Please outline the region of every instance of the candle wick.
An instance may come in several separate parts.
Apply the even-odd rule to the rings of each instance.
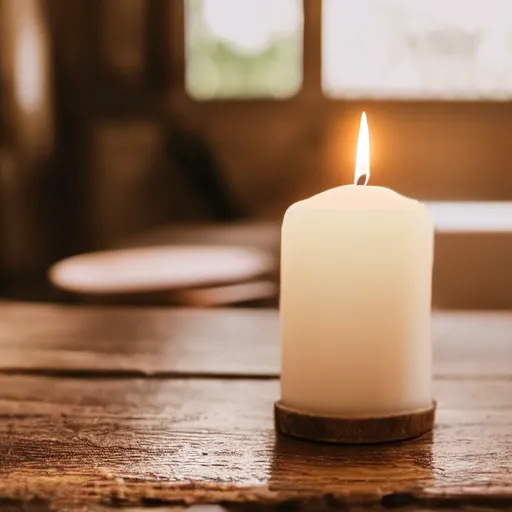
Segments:
[[[356,184],[358,186],[362,186],[366,185],[368,179],[366,174],[361,174],[358,178]]]

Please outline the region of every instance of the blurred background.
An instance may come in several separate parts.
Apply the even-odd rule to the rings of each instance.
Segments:
[[[509,0],[59,0],[0,0],[0,296],[25,300],[204,306],[277,305],[280,221],[287,205],[327,188],[352,182],[360,111],[368,113],[372,145],[372,184],[386,186],[429,203],[437,227],[434,304],[443,308],[512,308],[512,145],[512,25]]]

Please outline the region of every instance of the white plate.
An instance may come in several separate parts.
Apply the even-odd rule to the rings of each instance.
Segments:
[[[78,255],[56,263],[49,271],[49,278],[55,286],[68,291],[84,294],[104,295],[130,293],[152,292],[246,281],[271,271],[274,267],[273,258],[263,252],[251,248],[219,246],[164,246],[100,252]]]

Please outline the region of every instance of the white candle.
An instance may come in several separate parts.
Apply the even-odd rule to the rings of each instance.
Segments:
[[[285,214],[282,231],[281,300],[282,356],[281,390],[283,404],[303,412],[344,417],[386,416],[431,407],[432,356],[430,324],[431,308],[431,282],[433,258],[433,224],[424,206],[387,188],[350,185],[332,189],[292,205]],[[356,182],[366,182],[369,175],[369,139],[366,119],[363,114],[356,167]]]

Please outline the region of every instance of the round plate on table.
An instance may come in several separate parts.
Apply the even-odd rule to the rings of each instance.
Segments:
[[[57,287],[70,292],[86,295],[112,295],[146,293],[210,286],[248,281],[268,273],[274,269],[274,259],[264,252],[250,248],[231,246],[174,246],[149,247],[117,250],[90,253],[74,256],[56,263],[49,271],[49,279]]]

